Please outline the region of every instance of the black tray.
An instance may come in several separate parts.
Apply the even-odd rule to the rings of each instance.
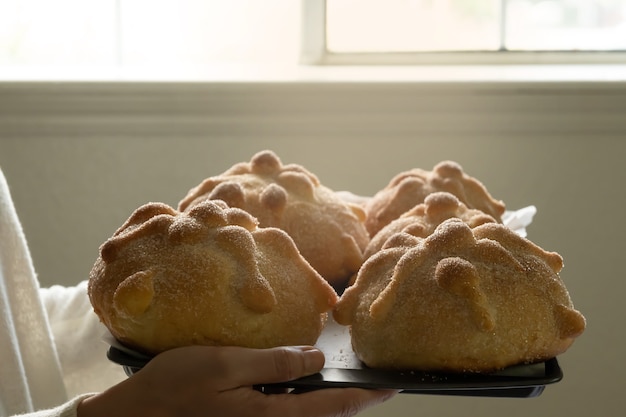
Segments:
[[[513,366],[497,372],[486,374],[464,373],[446,373],[411,371],[391,371],[366,368],[355,355],[351,348],[348,328],[337,324],[330,319],[321,335],[316,346],[323,351],[326,357],[325,367],[320,373],[284,383],[259,386],[260,390],[276,387],[295,389],[299,392],[332,387],[357,387],[375,389],[397,389],[404,393],[411,393],[472,396],[529,398],[541,395],[547,385],[559,382],[563,375],[556,358],[534,364]],[[111,342],[107,355],[110,360],[122,366],[129,376],[141,369],[151,358],[129,349],[115,342]]]

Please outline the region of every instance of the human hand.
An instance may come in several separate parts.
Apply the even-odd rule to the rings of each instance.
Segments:
[[[375,405],[392,397],[395,391],[361,389],[357,388],[329,388],[298,394],[264,394],[254,389],[253,385],[283,382],[319,372],[325,363],[323,353],[313,347],[281,347],[269,349],[253,349],[234,347],[191,346],[170,350],[155,357],[142,370],[126,380],[102,393],[84,400],[78,407],[78,417],[121,416],[224,416],[247,416],[314,417],[351,416],[368,407]]]

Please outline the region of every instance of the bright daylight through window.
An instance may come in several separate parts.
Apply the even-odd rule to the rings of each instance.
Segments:
[[[300,3],[296,0],[85,0],[0,0],[0,67],[53,68],[67,67],[82,68],[143,67],[155,72],[167,67],[209,67],[220,63],[297,62],[299,49]]]
[[[315,64],[323,60],[305,59],[310,49],[314,58],[330,55],[348,57],[344,62],[351,63],[351,54],[384,55],[388,53],[419,55],[455,52],[473,53],[479,51],[495,54],[500,51],[593,51],[618,56],[613,51],[626,51],[626,0],[263,0],[53,0],[0,0],[0,77],[9,73],[18,74],[33,69],[44,75],[71,68],[75,73],[103,69],[138,69],[139,78],[160,71],[187,69],[203,75],[222,64],[249,68],[257,64],[271,66],[297,66],[299,62]]]
[[[326,47],[330,53],[432,52],[437,51],[617,51],[626,50],[626,0],[376,0],[326,0]]]

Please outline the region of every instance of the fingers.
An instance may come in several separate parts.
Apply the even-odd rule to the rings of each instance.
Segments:
[[[334,388],[330,389],[322,389],[297,395],[282,395],[268,396],[267,400],[275,403],[267,409],[274,410],[280,410],[280,416],[321,417],[339,416],[344,417],[353,416],[367,408],[374,406],[394,397],[397,391],[391,390],[373,390],[354,388]]]
[[[257,417],[271,416],[328,417],[346,417],[391,398],[396,392],[352,388],[322,389],[301,394],[286,394],[266,395],[251,389],[255,385],[282,382],[319,372],[325,363],[322,352],[312,347],[283,347],[268,349],[252,349],[236,347],[219,347],[196,346],[174,349],[157,356],[143,370],[107,392],[110,396],[115,394],[123,398],[132,398],[135,406],[156,407],[160,410],[171,410],[173,415],[182,415],[179,411],[186,410],[188,415],[202,415],[207,409],[215,411],[219,415],[253,415]],[[125,403],[116,399],[113,404]]]
[[[280,347],[268,349],[222,348],[219,353],[219,370],[224,389],[230,389],[242,386],[249,386],[259,384],[268,384],[288,381],[319,372],[323,368],[325,359],[322,352],[312,347],[304,346],[300,347]]]

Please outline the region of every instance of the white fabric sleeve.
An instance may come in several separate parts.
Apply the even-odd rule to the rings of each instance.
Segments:
[[[20,414],[12,417],[77,417],[77,408],[80,403],[83,399],[88,398],[94,394],[84,394],[74,398],[66,403],[53,408],[42,410],[35,412],[24,414]]]
[[[122,367],[109,361],[106,356],[108,345],[104,342],[102,337],[106,330],[105,326],[101,324],[91,305],[87,293],[87,281],[83,281],[74,287],[55,286],[40,289],[41,297],[47,311],[63,373],[64,380],[69,398],[85,392],[100,392],[120,382],[126,378]]]
[[[22,413],[52,407],[68,401],[55,348],[45,312],[38,292],[39,288],[24,234],[12,201],[5,179],[0,169],[0,359],[0,416]]]

